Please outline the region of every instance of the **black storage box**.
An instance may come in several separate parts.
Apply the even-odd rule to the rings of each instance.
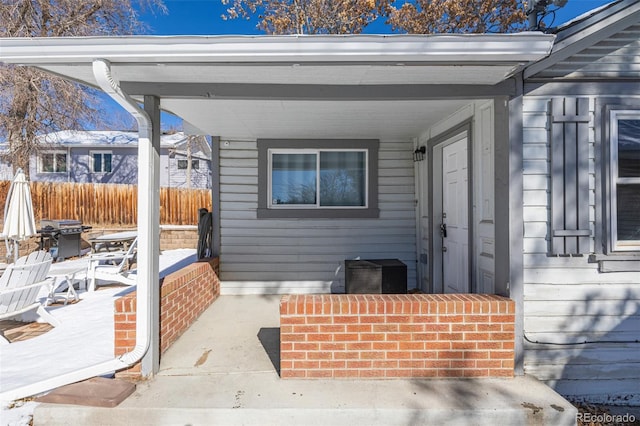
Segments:
[[[345,260],[345,292],[348,294],[407,294],[407,266],[399,260],[395,259],[373,259],[371,260]]]

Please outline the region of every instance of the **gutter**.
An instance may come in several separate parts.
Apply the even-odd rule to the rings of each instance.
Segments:
[[[151,340],[152,312],[151,308],[152,298],[150,280],[145,278],[147,274],[144,268],[150,261],[142,259],[151,256],[143,255],[138,259],[145,263],[139,266],[144,276],[140,280],[140,274],[137,274],[137,304],[136,343],[133,350],[116,358],[55,377],[0,393],[0,401],[11,401],[42,393],[56,388],[102,375],[109,375],[116,371],[127,368],[140,361],[149,349]],[[134,116],[138,123],[139,133],[144,137],[148,137],[151,133],[151,121],[149,115],[129,96],[121,90],[118,83],[111,75],[109,62],[99,59],[93,61],[93,70],[94,76],[102,89],[118,103]]]
[[[73,64],[93,62],[96,57],[109,58],[121,66],[138,63],[165,64],[180,63],[245,64],[266,63],[270,64],[339,63],[380,64],[385,62],[396,63],[436,63],[441,62],[459,64],[465,63],[476,64],[535,61],[548,55],[553,45],[554,36],[536,32],[518,34],[394,35],[323,35],[301,36],[282,35],[270,36],[138,36],[116,37],[0,38],[0,58],[3,62],[44,67],[56,64]]]

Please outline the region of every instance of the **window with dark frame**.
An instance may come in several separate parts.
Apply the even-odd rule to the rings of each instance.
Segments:
[[[258,139],[258,204],[257,215],[259,219],[296,218],[304,219],[323,218],[379,218],[377,181],[378,177],[378,157],[379,141],[370,139]]]
[[[91,151],[92,165],[92,169],[93,173],[112,173],[112,151]]]
[[[188,160],[184,159],[179,159],[178,161],[177,159],[177,164],[178,170],[186,170],[188,167]],[[196,159],[191,161],[191,168],[196,170],[199,169],[199,160]]]

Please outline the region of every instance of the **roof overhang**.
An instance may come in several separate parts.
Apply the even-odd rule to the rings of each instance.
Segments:
[[[398,127],[374,129],[382,116],[404,122],[412,120],[434,121],[435,114],[425,112],[439,105],[442,116],[460,107],[465,100],[512,94],[514,88],[506,80],[525,66],[547,56],[553,47],[554,36],[534,32],[515,34],[467,35],[230,36],[157,36],[0,39],[0,62],[32,66],[97,88],[91,62],[98,59],[109,61],[113,75],[126,93],[139,98],[144,95],[160,96],[163,108],[180,116],[198,128],[213,134],[238,138],[275,137],[278,129],[280,137],[321,133],[320,122],[323,126],[345,114],[353,117],[353,111],[366,111],[361,124],[354,120],[350,131],[325,136],[330,137],[351,137],[356,134],[366,137],[384,137],[402,129]],[[415,126],[409,126],[397,136],[404,137],[416,131]],[[439,103],[426,105],[435,100]]]
[[[617,2],[613,2],[596,10],[557,29],[557,39],[549,56],[526,67],[524,74],[525,79],[535,78],[537,74],[574,55],[608,38],[613,36],[627,28],[640,22],[640,2],[636,0],[624,0]],[[604,50],[600,53],[604,55],[608,52],[614,51],[617,47],[613,43],[609,50]]]

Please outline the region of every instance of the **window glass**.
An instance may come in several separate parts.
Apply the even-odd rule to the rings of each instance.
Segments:
[[[617,237],[618,241],[640,241],[640,184],[634,185],[619,184],[617,187]]]
[[[102,170],[102,155],[98,153],[94,153],[93,156],[93,171],[96,172],[101,172]]]
[[[188,160],[184,159],[181,159],[177,160],[177,165],[179,170],[186,170],[188,167]],[[191,164],[191,168],[194,169],[199,169],[199,160],[192,160]]]
[[[366,207],[367,157],[365,151],[318,150],[314,152],[295,153],[289,152],[275,152],[271,154],[271,206],[290,205],[324,207]]]
[[[54,155],[52,154],[42,154],[41,160],[42,168],[42,172],[54,172]]]
[[[67,153],[43,153],[40,157],[40,163],[41,172],[46,173],[50,173],[67,172]]]
[[[618,120],[618,177],[640,177],[640,119],[630,120]]]
[[[110,154],[104,154],[103,158],[104,162],[104,167],[103,171],[109,173],[112,171],[112,155]]]
[[[364,152],[337,152],[329,151],[320,153],[320,206],[366,206],[366,156]]]
[[[316,170],[317,154],[276,153],[272,155],[272,167],[271,171],[272,193],[272,205],[316,205]]]
[[[67,158],[66,153],[57,153],[59,154],[55,154],[55,171],[58,172],[67,172],[66,161]]]

